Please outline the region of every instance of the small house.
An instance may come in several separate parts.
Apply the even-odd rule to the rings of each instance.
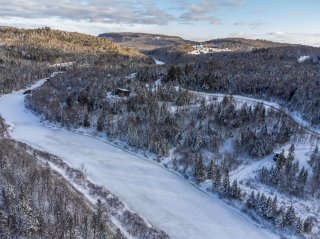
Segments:
[[[129,96],[130,94],[130,90],[127,89],[117,88],[115,92],[115,95],[123,97]]]

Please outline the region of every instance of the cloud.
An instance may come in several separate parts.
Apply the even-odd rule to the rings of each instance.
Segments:
[[[273,31],[275,32],[270,32],[259,34],[253,34],[241,32],[239,32],[233,33],[228,35],[231,37],[240,37],[252,39],[264,39],[279,42],[297,44],[301,44],[314,46],[319,47],[320,45],[320,33],[307,33],[297,32],[293,32]]]
[[[43,18],[58,17],[71,20],[84,20],[93,22],[114,23],[148,24],[154,24],[163,25],[174,19],[172,15],[156,6],[155,0],[125,0],[121,1],[107,0],[89,0],[85,1],[67,0],[44,1],[40,0],[14,0],[10,1],[4,0],[0,0],[0,16],[5,17]]]
[[[243,4],[246,0],[200,0],[189,7],[185,9],[184,13],[180,15],[179,19],[180,21],[185,23],[201,21],[205,21],[215,25],[221,24],[221,20],[216,17],[218,11],[223,8],[228,8],[232,7],[233,8]]]
[[[234,22],[233,25],[236,26],[242,26],[248,24],[245,22]]]
[[[249,24],[252,28],[253,29],[257,29],[264,25],[266,25],[266,23],[262,22],[253,22]]]
[[[234,22],[233,25],[236,26],[249,26],[253,29],[257,29],[261,27],[262,26],[266,25],[266,23],[264,22],[259,21],[255,22],[247,23],[248,22],[243,22],[239,21],[241,22]]]
[[[301,35],[311,37],[320,37],[320,33],[306,33],[294,32],[290,32],[274,31],[276,32],[271,32],[267,33],[267,35],[278,36],[297,36]]]
[[[172,22],[189,23],[200,22],[200,21],[212,24],[221,24],[221,20],[217,16],[222,8],[234,8],[243,4],[247,0],[163,0],[160,2],[156,0],[66,0],[45,1],[41,0],[0,0],[0,17],[16,17],[32,19],[49,18],[58,18],[78,21],[82,21],[106,23],[129,24],[143,24],[166,25]],[[173,15],[172,11],[175,11]]]

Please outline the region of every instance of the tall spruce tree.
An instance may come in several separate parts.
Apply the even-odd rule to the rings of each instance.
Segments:
[[[223,194],[227,197],[229,197],[231,194],[230,178],[229,174],[229,171],[230,170],[226,169],[223,181],[222,188],[223,186],[222,190]]]
[[[214,161],[212,160],[211,159],[208,171],[207,176],[208,179],[213,179],[214,177],[214,172],[215,168],[214,165]]]
[[[215,171],[213,183],[213,186],[215,190],[220,191],[221,183],[222,176],[221,169],[217,167]]]
[[[194,176],[197,182],[198,183],[202,182],[206,179],[206,175],[205,168],[202,157],[201,156],[197,159],[194,169]]]

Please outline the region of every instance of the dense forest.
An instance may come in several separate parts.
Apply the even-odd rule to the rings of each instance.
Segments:
[[[320,125],[320,119],[319,109],[320,101],[319,97],[320,61],[320,50],[317,48],[297,46],[282,47],[262,49],[257,49],[250,52],[234,53],[217,53],[210,56],[199,56],[197,61],[189,64],[182,64],[179,66],[171,66],[168,70],[165,79],[178,85],[191,89],[208,92],[214,92],[249,96],[278,102],[293,112],[296,112],[302,115],[304,119],[315,125]],[[310,56],[310,58],[302,62],[298,61],[299,56]]]

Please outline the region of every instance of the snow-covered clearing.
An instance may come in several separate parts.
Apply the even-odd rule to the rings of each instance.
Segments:
[[[298,58],[298,62],[301,63],[310,58],[310,56],[301,56]]]
[[[230,52],[231,50],[227,48],[220,49],[222,48],[207,47],[203,45],[196,45],[198,46],[193,46],[194,50],[189,53],[190,54],[194,55],[205,54],[211,53],[226,52]]]
[[[73,62],[62,62],[64,63],[59,63],[50,65],[50,67],[68,67],[73,65],[75,63]]]
[[[194,238],[245,239],[250,238],[254,239],[265,238],[271,239],[279,237],[256,225],[242,213],[226,204],[217,198],[201,191],[180,177],[154,162],[127,152],[115,146],[89,136],[80,135],[65,130],[49,128],[41,124],[39,119],[24,108],[24,96],[21,91],[0,97],[0,113],[6,121],[13,126],[11,134],[14,139],[24,142],[58,156],[71,164],[76,168],[80,168],[84,164],[89,177],[96,183],[104,186],[114,194],[118,196],[132,209],[141,215],[154,225],[168,233],[171,238]]]
[[[153,58],[157,66],[158,65],[163,65],[166,63],[155,58]]]

